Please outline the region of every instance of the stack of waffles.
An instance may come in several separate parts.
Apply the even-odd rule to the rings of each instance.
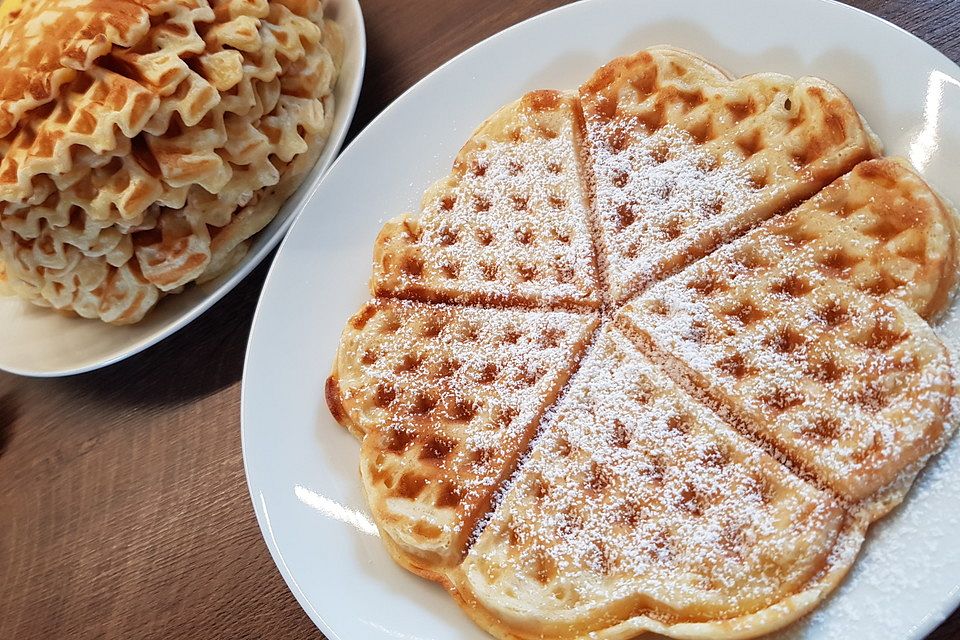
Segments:
[[[119,0],[110,2],[53,0],[30,0],[0,23],[0,216],[0,259],[7,288],[38,305],[118,324],[138,322],[165,294],[178,292],[188,283],[208,281],[233,267],[245,255],[250,237],[266,225],[316,161],[333,121],[332,94],[344,45],[338,27],[324,16],[320,0]]]
[[[387,222],[376,243],[371,301],[348,322],[325,393],[333,415],[361,439],[361,480],[385,544],[400,565],[444,585],[470,616],[499,639],[631,638],[648,631],[681,638],[746,638],[781,628],[814,608],[835,588],[855,560],[870,524],[900,503],[925,462],[943,447],[953,430],[957,385],[951,355],[929,324],[948,308],[957,279],[958,226],[954,211],[903,161],[879,157],[879,144],[849,100],[824,80],[764,74],[734,79],[693,54],[662,46],[612,61],[574,93],[537,91],[502,109],[479,128],[457,157],[451,174],[426,191],[420,214]]]

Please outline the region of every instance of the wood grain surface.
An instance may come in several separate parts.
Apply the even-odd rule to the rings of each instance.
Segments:
[[[0,638],[286,638],[322,638],[283,583],[259,534],[243,475],[239,430],[240,377],[250,323],[266,269],[264,265],[213,309],[177,335],[142,354],[107,370],[61,380],[35,380],[0,374]],[[453,55],[503,28],[564,3],[547,0],[417,0],[363,0],[369,48],[366,80],[352,133],[356,133],[400,93]],[[960,0],[856,0],[849,3],[882,16],[927,40],[954,60],[960,62]],[[937,640],[960,637],[960,613],[956,613],[929,638]]]

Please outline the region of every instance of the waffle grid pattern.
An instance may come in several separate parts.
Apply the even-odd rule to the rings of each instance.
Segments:
[[[597,277],[587,215],[588,202],[580,181],[576,145],[576,101],[571,95],[540,90],[501,110],[484,123],[458,155],[451,175],[435,183],[423,197],[423,214],[418,217],[404,216],[388,223],[377,239],[372,287],[374,294],[418,300],[537,306],[590,309],[599,307]]]

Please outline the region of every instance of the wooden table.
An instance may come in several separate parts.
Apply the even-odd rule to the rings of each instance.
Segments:
[[[63,380],[33,380],[0,374],[0,638],[322,638],[284,584],[268,554],[253,515],[242,468],[239,431],[240,378],[250,323],[266,270],[264,265],[213,309],[176,336],[138,356],[106,370]],[[497,0],[483,3],[467,0],[363,0],[370,49],[365,84],[353,128],[354,134],[400,93],[443,62],[481,39],[521,20],[564,3],[558,0]],[[956,61],[960,59],[960,0],[853,0],[850,4],[872,11],[921,36]],[[929,637],[939,640],[960,637],[960,611]]]

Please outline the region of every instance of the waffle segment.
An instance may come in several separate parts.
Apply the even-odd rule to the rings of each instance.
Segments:
[[[598,321],[594,316],[555,312],[526,312],[427,305],[397,300],[380,300],[369,303],[348,322],[328,389],[328,399],[341,423],[362,438],[361,474],[375,520],[401,563],[427,575],[436,575],[459,562],[476,523],[487,511],[493,494],[512,471],[533,436],[544,410],[553,402],[575,366]]]
[[[587,171],[595,192],[594,206],[611,302],[621,303],[632,293],[673,272],[777,212],[791,207],[878,152],[877,142],[847,98],[834,86],[815,78],[794,79],[776,74],[757,74],[734,80],[693,54],[672,48],[653,48],[608,63],[580,88],[589,161]]]
[[[425,301],[575,308],[596,308],[600,303],[593,248],[589,233],[586,197],[581,186],[577,158],[578,106],[575,96],[553,91],[536,91],[501,109],[478,128],[457,156],[452,173],[432,186],[424,195],[420,217],[403,216],[387,223],[376,240],[372,286],[373,294]]]
[[[507,492],[499,508],[457,572],[458,594],[473,617],[499,638],[625,638],[649,630],[676,637],[747,637],[802,615],[820,601],[851,564],[862,539],[862,528],[847,522],[846,512],[832,495],[804,482],[740,435],[717,415],[673,384],[616,329],[607,328],[592,349]]]
[[[660,355],[673,360],[682,374],[734,415],[749,430],[851,502],[869,501],[881,489],[895,482],[902,472],[942,447],[954,386],[948,351],[925,321],[900,300],[860,290],[841,276],[850,273],[857,261],[841,244],[820,245],[818,240],[798,242],[798,228],[830,213],[839,191],[856,191],[857,181],[873,172],[860,170],[784,218],[771,221],[672,278],[658,284],[619,312],[617,322],[638,334]],[[929,291],[938,289],[920,280],[919,289]],[[859,225],[857,216],[845,219],[852,225]]]

